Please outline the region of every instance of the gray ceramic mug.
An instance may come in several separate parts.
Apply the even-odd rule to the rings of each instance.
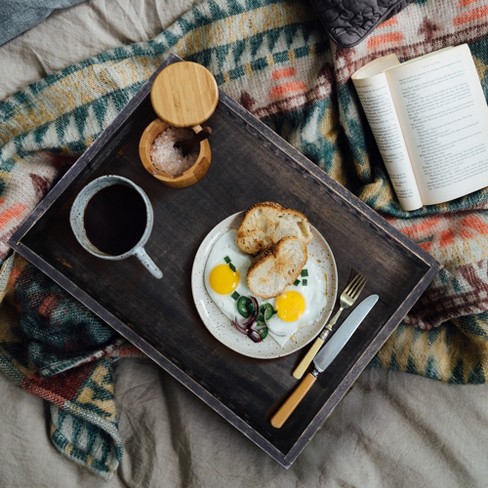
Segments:
[[[153,208],[147,195],[140,187],[127,178],[116,175],[106,175],[93,180],[82,189],[73,202],[70,213],[70,224],[76,238],[83,248],[91,254],[102,259],[115,261],[125,259],[131,256],[137,257],[150,273],[158,279],[162,278],[162,272],[145,251],[144,247],[151,233],[154,220]],[[102,215],[110,210],[110,206],[101,209],[87,211],[87,207],[94,205],[96,201],[108,197],[107,188],[112,187],[109,191],[115,192],[117,184],[122,191],[126,187],[136,192],[141,200],[137,196],[135,202],[139,205],[143,202],[142,212],[140,222],[137,222],[141,230],[135,236],[135,240],[128,249],[113,250],[117,243],[112,244],[109,251],[98,243],[94,233],[90,235],[90,216],[95,214]],[[111,218],[110,212],[99,224],[100,230],[110,234]],[[117,222],[118,228],[114,229],[114,240],[117,235],[124,237],[125,229]],[[128,197],[118,203],[112,203],[114,209],[122,209],[122,204],[127,205]],[[125,220],[129,227],[135,223],[130,221],[130,214]],[[114,220],[125,217],[113,215]],[[105,189],[104,196],[99,192]],[[129,191],[128,196],[134,192]],[[97,243],[99,247],[93,242]]]

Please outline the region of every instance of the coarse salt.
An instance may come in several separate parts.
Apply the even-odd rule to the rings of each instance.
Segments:
[[[151,147],[150,154],[152,164],[157,172],[161,172],[173,177],[179,175],[192,166],[195,162],[198,154],[194,152],[184,156],[181,149],[173,146],[176,141],[187,139],[193,135],[192,129],[182,128],[168,127],[156,137]]]

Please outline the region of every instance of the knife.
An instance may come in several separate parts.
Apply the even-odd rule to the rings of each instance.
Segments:
[[[340,327],[315,357],[313,361],[314,365],[314,370],[306,375],[296,388],[271,419],[271,425],[276,428],[281,428],[313,385],[317,378],[319,373],[322,373],[332,362],[343,348],[348,341],[378,300],[378,295],[374,294],[363,300],[349,315]]]

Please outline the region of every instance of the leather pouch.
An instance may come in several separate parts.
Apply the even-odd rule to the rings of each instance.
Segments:
[[[330,38],[338,45],[342,47],[353,47],[363,40],[381,23],[399,12],[409,4],[412,0],[309,0],[318,15]]]

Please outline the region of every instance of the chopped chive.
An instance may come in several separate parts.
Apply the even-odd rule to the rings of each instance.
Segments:
[[[304,268],[303,270],[302,268],[301,275],[303,277],[307,277],[308,275],[308,270]]]
[[[234,291],[231,296],[234,300],[238,300],[240,298],[240,294],[236,291]]]
[[[224,257],[224,261],[228,264],[231,262],[231,258],[230,260],[229,256],[225,256],[227,257]]]
[[[300,284],[300,280],[298,279],[296,279],[294,283],[295,286],[298,286]]]
[[[308,282],[308,281],[307,279],[303,279],[302,281],[302,285],[305,286],[307,286]]]
[[[233,272],[236,272],[236,269],[234,265],[230,262],[228,264],[230,268]]]

